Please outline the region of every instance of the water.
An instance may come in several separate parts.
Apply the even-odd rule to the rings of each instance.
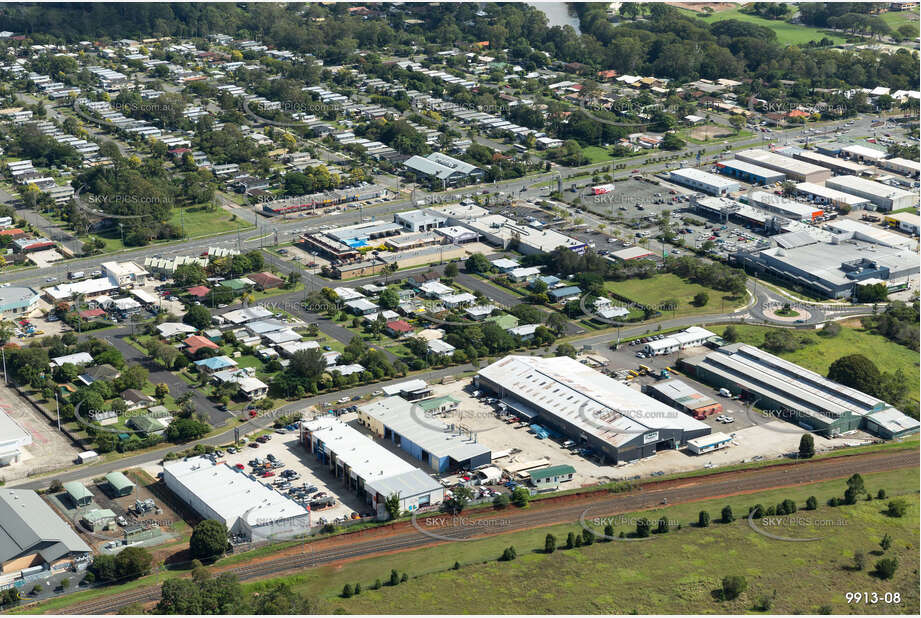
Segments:
[[[567,3],[563,2],[525,2],[529,5],[539,9],[548,17],[549,27],[571,25],[577,33],[580,33],[579,22],[578,18],[574,13],[570,13]]]

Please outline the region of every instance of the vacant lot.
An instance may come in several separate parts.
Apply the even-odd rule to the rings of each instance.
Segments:
[[[829,366],[840,357],[852,354],[861,354],[872,360],[880,370],[886,372],[902,369],[908,378],[910,386],[909,396],[916,411],[919,401],[919,381],[921,377],[918,354],[881,336],[873,334],[857,328],[843,327],[839,335],[828,338],[809,333],[814,342],[795,352],[778,354],[784,358],[823,375],[827,375]],[[744,325],[735,325],[741,341],[754,345],[762,345],[765,333],[774,329],[767,327]],[[723,334],[725,326],[716,326],[710,329],[718,334]]]
[[[732,297],[727,293],[686,281],[673,274],[663,272],[648,279],[636,279],[619,282],[605,282],[605,289],[630,299],[637,304],[659,308],[665,301],[678,301],[674,310],[663,311],[665,317],[719,313],[729,311],[740,305],[742,301]],[[692,303],[695,295],[702,292],[709,296],[709,302],[703,306],[697,306]]]
[[[802,533],[823,538],[806,543],[776,541],[754,532],[744,519],[700,529],[691,525],[700,510],[707,510],[716,520],[723,505],[730,504],[737,516],[754,503],[773,504],[790,497],[802,508],[807,497],[814,494],[821,504],[846,488],[843,480],[666,508],[636,515],[656,520],[664,516],[673,522],[671,532],[644,542],[609,542],[547,555],[540,553],[546,533],[552,532],[561,547],[568,532],[581,532],[578,522],[414,551],[311,570],[289,579],[299,591],[324,601],[324,611],[385,614],[410,613],[456,613],[462,606],[473,612],[506,613],[657,613],[662,611],[692,613],[745,613],[764,595],[772,599],[771,613],[816,613],[826,605],[838,614],[856,610],[848,606],[843,593],[856,590],[899,591],[903,604],[867,606],[858,611],[872,613],[910,613],[918,610],[917,539],[918,515],[917,472],[900,471],[865,476],[866,485],[874,492],[884,486],[890,494],[907,493],[910,504],[908,515],[898,520],[883,515],[884,501],[861,502],[854,506],[797,512],[811,521],[840,521],[833,529],[785,531],[791,538]],[[888,532],[894,541],[887,555],[897,557],[900,567],[892,581],[881,581],[868,573],[879,558],[879,539]],[[736,600],[721,603],[713,598],[722,577],[733,574],[745,575],[749,589]],[[391,568],[409,573],[410,581],[395,588],[368,589],[377,578],[386,580]],[[345,600],[337,596],[345,583],[362,583],[362,594]],[[870,567],[863,571],[849,570],[855,550],[866,554]],[[511,563],[496,562],[504,547],[515,545],[519,558]],[[631,516],[615,526],[615,533],[632,529]],[[449,570],[456,560],[462,567],[457,571]]]

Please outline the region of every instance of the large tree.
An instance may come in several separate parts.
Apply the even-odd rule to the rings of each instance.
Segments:
[[[881,375],[873,361],[861,354],[852,354],[839,358],[830,365],[828,375],[829,379],[868,394],[875,394],[880,383]]]
[[[224,523],[211,519],[207,519],[195,526],[189,542],[189,547],[192,557],[201,560],[213,560],[224,554],[228,544],[227,538],[228,532]]]

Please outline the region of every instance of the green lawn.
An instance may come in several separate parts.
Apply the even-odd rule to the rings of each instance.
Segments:
[[[673,522],[671,532],[640,542],[609,542],[547,555],[540,552],[546,533],[554,533],[561,548],[568,532],[582,532],[577,522],[417,550],[309,570],[286,579],[300,592],[322,601],[324,613],[377,614],[426,613],[454,613],[487,608],[490,613],[659,613],[664,612],[745,614],[762,595],[773,596],[773,613],[815,613],[826,604],[839,613],[849,613],[843,593],[854,590],[899,591],[905,604],[881,610],[908,613],[918,608],[917,544],[918,512],[918,471],[899,471],[864,476],[867,488],[874,492],[884,487],[889,495],[905,494],[910,505],[908,516],[898,520],[882,515],[883,501],[861,502],[854,506],[801,511],[796,514],[812,521],[835,521],[835,527],[784,528],[785,536],[822,536],[820,541],[805,543],[775,541],[754,532],[743,518],[729,524],[714,523],[705,530],[691,525],[700,510],[707,510],[715,521],[724,505],[730,505],[738,518],[752,503],[775,504],[789,497],[802,508],[807,497],[814,494],[822,506],[830,496],[843,494],[843,480],[682,505],[636,514],[655,521],[664,516]],[[897,557],[901,566],[891,582],[880,581],[868,574],[876,560],[877,541],[887,532],[895,540],[887,555]],[[718,602],[711,595],[724,575],[741,574],[748,579],[748,590],[736,601]],[[376,578],[386,581],[391,568],[408,574],[411,580],[395,588],[369,589]],[[848,570],[854,550],[866,553],[870,567],[862,572]],[[362,583],[362,594],[348,600],[338,596],[345,583]],[[519,558],[509,564],[495,561],[504,547],[515,546]],[[632,515],[615,521],[615,532],[633,530]],[[267,582],[247,586],[255,592]],[[456,560],[462,567],[457,571],[450,569]]]
[[[792,24],[778,20],[769,20],[756,16],[744,14],[738,9],[731,9],[707,15],[684,9],[678,9],[684,12],[710,24],[720,21],[732,19],[752,23],[769,28],[775,32],[779,43],[785,45],[798,45],[814,40],[818,41],[826,37],[838,44],[846,42],[846,38],[837,33],[828,32],[821,29],[802,25]]]
[[[678,300],[677,309],[674,313],[671,311],[663,312],[666,317],[715,313],[729,311],[742,303],[742,299],[732,299],[728,293],[719,291],[694,283],[688,282],[673,274],[663,272],[648,279],[634,279],[621,282],[605,281],[605,290],[614,292],[627,298],[640,305],[657,307],[666,300]],[[694,296],[702,291],[709,295],[709,302],[701,308],[692,304]]]
[[[241,231],[250,229],[255,226],[238,217],[235,221],[225,210],[218,208],[211,210],[199,207],[183,208],[180,215],[180,208],[174,208],[169,222],[179,225],[182,223],[188,238],[212,235],[238,230],[238,227]]]
[[[885,338],[856,328],[843,327],[838,336],[830,338],[813,335],[814,343],[795,352],[779,354],[779,356],[826,376],[830,364],[841,357],[851,354],[862,354],[869,358],[883,371],[893,371],[900,368],[906,373],[910,384],[909,396],[915,409],[919,404],[919,382],[921,378],[918,353]],[[773,329],[769,327],[746,325],[734,325],[742,341],[754,345],[761,345],[764,340],[764,334]],[[710,330],[721,335],[726,326],[713,326]]]
[[[582,149],[582,154],[588,159],[589,164],[593,164],[611,160],[612,157],[609,149],[596,146],[589,146]]]
[[[906,24],[913,25],[917,29],[919,25],[919,10],[911,11],[888,11],[879,15],[879,16],[891,29],[895,31],[901,26]]]

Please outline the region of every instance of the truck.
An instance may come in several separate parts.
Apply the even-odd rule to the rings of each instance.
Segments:
[[[68,279],[73,280],[82,279],[86,276],[84,271],[71,271],[73,272],[68,272]]]

